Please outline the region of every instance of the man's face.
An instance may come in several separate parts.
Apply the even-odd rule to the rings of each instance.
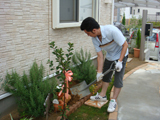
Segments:
[[[85,30],[84,31],[88,36],[92,37],[96,37],[97,36],[95,28],[94,30],[93,28],[92,32],[89,32]]]

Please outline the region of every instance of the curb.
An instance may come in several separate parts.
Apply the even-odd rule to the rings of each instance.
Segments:
[[[134,72],[140,68],[141,68],[149,64],[150,63],[147,63],[143,64],[139,66],[138,66],[135,68],[131,70],[124,75],[123,80],[124,80]],[[118,118],[118,105],[117,103],[116,110],[114,112],[110,113],[109,114],[108,120],[117,120]],[[114,88],[113,86],[110,94],[110,100],[113,96],[113,94]],[[160,93],[160,89],[159,87],[159,91]]]

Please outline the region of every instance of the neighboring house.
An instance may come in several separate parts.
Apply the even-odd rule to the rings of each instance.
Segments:
[[[160,21],[160,9],[151,8],[143,7],[124,7],[126,8],[121,8],[120,11],[120,15],[122,19],[123,17],[124,12],[125,14],[125,16],[126,20],[130,20],[128,19],[132,18],[132,16],[136,17],[138,20],[138,18],[142,18],[143,14],[143,10],[148,10],[147,21],[152,21],[157,22],[155,21]]]
[[[112,3],[107,3],[107,1],[101,0],[22,0],[4,0],[0,0],[0,77],[4,79],[8,70],[10,74],[12,70],[16,70],[21,76],[25,70],[28,74],[28,71],[35,59],[39,65],[42,61],[42,63],[45,67],[46,73],[50,74],[54,73],[49,70],[49,66],[50,65],[46,64],[48,59],[53,59],[52,49],[50,49],[49,44],[51,41],[55,41],[55,43],[59,48],[63,48],[64,52],[68,47],[67,42],[74,43],[74,50],[80,50],[82,46],[82,48],[91,52],[92,57],[96,56],[95,50],[91,40],[85,33],[80,30],[80,25],[82,20],[87,17],[91,16],[98,20],[101,25],[110,24],[112,23]],[[0,89],[0,100],[4,98],[1,96],[5,93]],[[0,81],[0,87],[3,82],[4,81]]]

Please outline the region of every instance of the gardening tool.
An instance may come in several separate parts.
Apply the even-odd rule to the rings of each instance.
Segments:
[[[97,79],[95,79],[95,80],[91,82],[91,83],[87,85],[86,81],[85,80],[80,83],[76,85],[71,88],[70,87],[71,92],[73,95],[77,95],[77,93],[80,97],[80,99],[90,94],[90,92],[89,87],[96,82],[97,82]],[[115,66],[113,70],[112,67],[112,66],[116,64],[116,62],[117,61],[113,62],[108,70],[103,73],[105,75],[112,71],[113,71],[112,77],[115,71]]]

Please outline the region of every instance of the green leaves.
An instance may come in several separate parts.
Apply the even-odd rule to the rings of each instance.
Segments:
[[[87,84],[88,84],[95,79],[96,79],[96,69],[94,65],[93,66],[91,59],[90,61],[91,56],[90,52],[84,52],[82,48],[81,49],[78,53],[77,50],[74,55],[72,57],[72,63],[73,63],[75,67],[71,67],[71,71],[75,74],[73,74],[73,78],[80,81],[81,82],[85,80]]]
[[[26,115],[31,116],[37,117],[41,115],[44,115],[45,108],[43,105],[48,94],[48,93],[52,93],[55,94],[54,92],[57,84],[55,80],[49,80],[49,78],[48,78],[44,81],[43,82],[44,74],[44,66],[41,64],[39,67],[36,62],[34,62],[29,72],[29,75],[27,75],[24,71],[22,78],[16,71],[14,72],[13,70],[11,74],[7,73],[5,81],[4,87],[6,91],[12,93],[17,99],[18,108],[20,112],[25,111]],[[54,79],[53,77],[52,79]]]
[[[123,15],[122,24],[125,25],[125,13],[123,13]]]
[[[51,46],[49,47],[53,49],[53,52],[52,52],[56,57],[55,59],[58,64],[56,67],[56,74],[58,75],[57,77],[61,82],[63,79],[64,89],[63,88],[64,92],[63,90],[64,94],[66,91],[65,92],[66,88],[65,75],[65,71],[69,70],[69,66],[71,59],[71,58],[73,54],[71,51],[73,50],[73,43],[68,42],[70,43],[68,43],[69,48],[67,49],[68,53],[64,54],[64,52],[62,48],[57,48],[59,47],[55,46],[55,42],[54,41],[49,44]],[[49,60],[48,61],[50,69],[51,70],[53,70],[53,61]],[[62,111],[62,118],[67,117],[66,114],[66,113],[65,109],[63,110]],[[65,107],[66,109],[65,104],[64,103],[64,109]]]
[[[69,69],[69,65],[70,63],[71,57],[73,54],[71,51],[73,50],[73,46],[74,44],[69,42],[68,44],[69,48],[67,49],[68,53],[64,54],[64,52],[62,48],[57,48],[59,47],[55,46],[55,42],[54,41],[49,44],[51,46],[49,47],[53,49],[53,52],[52,53],[56,56],[55,60],[57,60],[55,61],[59,63],[58,64],[56,68],[56,71],[62,70],[62,72],[65,68],[65,70]],[[49,60],[48,61],[50,69],[50,70],[54,70],[53,67],[53,61]]]
[[[136,41],[137,48],[140,49],[141,39],[141,33],[140,29],[138,29]]]
[[[142,17],[140,15],[138,19],[134,16],[132,16],[132,18],[130,20],[130,24],[126,26],[127,28],[132,29],[130,28],[135,29],[143,27],[142,26]]]

